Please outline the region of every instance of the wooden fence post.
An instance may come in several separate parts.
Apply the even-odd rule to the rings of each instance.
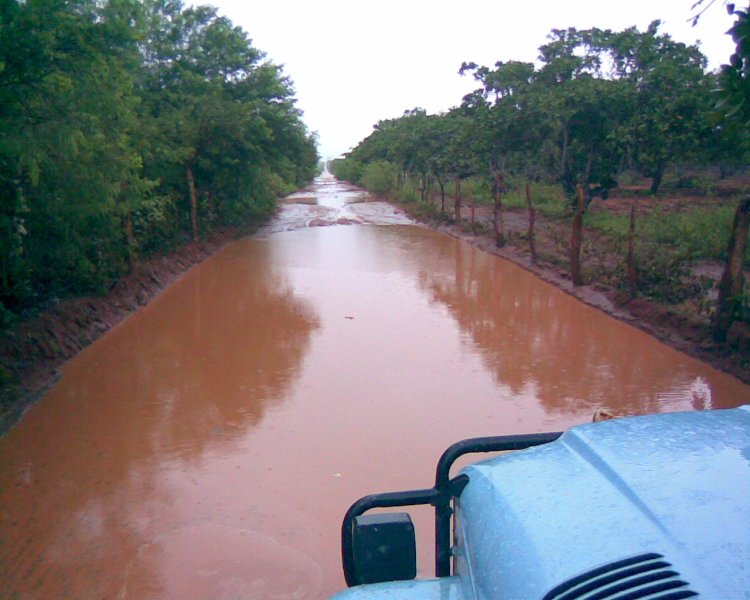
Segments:
[[[570,269],[572,281],[575,286],[583,285],[581,273],[580,255],[582,242],[582,222],[585,200],[583,187],[578,184],[576,188],[577,202],[576,211],[573,220],[570,248]]]

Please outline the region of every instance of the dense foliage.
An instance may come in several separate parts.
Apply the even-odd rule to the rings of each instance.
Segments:
[[[618,176],[626,171],[652,178],[651,192],[658,192],[668,167],[700,164],[716,166],[724,175],[747,164],[749,145],[746,129],[729,126],[717,118],[714,92],[720,77],[725,87],[741,85],[731,75],[744,66],[740,64],[720,74],[706,72],[706,60],[697,47],[680,43],[659,32],[660,21],[654,21],[643,33],[632,27],[619,32],[594,28],[585,30],[552,30],[536,64],[514,61],[498,62],[492,68],[464,62],[459,73],[472,75],[481,87],[465,97],[460,105],[444,114],[430,116],[422,109],[409,110],[400,118],[384,121],[343,160],[332,166],[342,177],[361,182],[370,162],[387,160],[396,172],[394,186],[408,177],[420,179],[424,187],[458,178],[484,179],[487,188],[497,173],[559,184],[572,201],[577,184],[584,187],[587,203],[596,194],[605,197],[617,183]],[[732,110],[741,111],[745,105],[739,102]]]
[[[185,8],[179,0],[0,0],[0,326],[24,309],[65,295],[104,291],[113,280],[134,267],[140,257],[201,235],[218,226],[246,224],[271,210],[275,197],[312,178],[318,161],[314,137],[308,133],[295,106],[291,81],[254,46],[243,31],[208,6]]]

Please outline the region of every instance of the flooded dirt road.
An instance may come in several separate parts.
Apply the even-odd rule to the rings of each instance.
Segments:
[[[260,236],[234,243],[190,272],[146,307],[67,364],[62,379],[0,442],[0,579],[3,598],[324,598],[342,587],[338,539],[340,520],[350,503],[368,492],[431,486],[435,461],[445,446],[464,437],[561,429],[588,420],[602,403],[624,414],[737,406],[748,400],[748,387],[581,303],[513,265],[452,238],[412,224],[392,206],[372,201],[327,177],[310,190],[287,199],[277,219]],[[421,575],[431,574],[429,512],[418,513]]]

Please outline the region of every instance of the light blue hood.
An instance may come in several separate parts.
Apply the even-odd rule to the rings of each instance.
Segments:
[[[576,427],[565,433],[558,442],[498,457],[464,469],[470,480],[460,499],[457,528],[459,541],[457,563],[465,599],[540,598],[559,584],[601,565],[645,553],[660,553],[691,589],[708,598],[750,598],[750,407],[735,409],[626,418]]]

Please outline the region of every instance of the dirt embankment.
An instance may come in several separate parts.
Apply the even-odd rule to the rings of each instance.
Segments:
[[[62,364],[148,302],[185,272],[240,235],[238,230],[225,230],[202,242],[189,244],[167,255],[143,262],[136,271],[121,280],[104,297],[86,297],[66,300],[13,327],[0,338],[0,435],[16,422],[27,408],[57,380]],[[750,330],[740,322],[733,327],[728,346],[716,346],[711,340],[708,315],[681,307],[664,305],[642,298],[631,298],[612,287],[595,281],[579,287],[573,286],[568,272],[561,260],[550,260],[559,249],[560,239],[570,234],[565,225],[537,215],[535,240],[540,259],[532,263],[525,233],[528,222],[524,211],[507,211],[505,215],[505,232],[509,242],[502,248],[497,248],[487,231],[491,216],[486,208],[476,214],[479,233],[475,234],[466,224],[460,227],[427,221],[414,214],[413,205],[403,204],[399,207],[415,219],[515,263],[583,301],[617,318],[630,323],[674,347],[750,384]],[[466,208],[463,216],[468,220],[469,212]],[[709,269],[715,276],[721,270]]]
[[[239,237],[240,233],[237,229],[227,229],[215,233],[205,240],[188,244],[168,254],[141,263],[135,271],[117,282],[105,296],[76,298],[63,301],[10,328],[0,339],[0,435],[12,426],[29,406],[59,378],[61,365],[131,314],[145,305],[186,271],[211,255],[227,243]]]
[[[745,323],[735,322],[729,333],[729,342],[725,345],[717,345],[712,341],[710,314],[699,306],[688,303],[677,305],[662,304],[646,298],[631,296],[590,276],[586,278],[586,285],[573,286],[567,264],[567,252],[571,231],[569,222],[546,218],[537,211],[534,238],[538,259],[532,263],[528,239],[528,213],[524,210],[505,210],[504,215],[504,232],[507,242],[502,248],[496,247],[492,233],[492,209],[485,206],[475,208],[475,229],[470,224],[470,208],[463,206],[461,227],[429,219],[415,213],[415,205],[399,203],[400,207],[413,218],[437,229],[511,261],[584,302],[635,326],[671,346],[720,370],[730,373],[746,383],[750,383],[750,328]],[[620,257],[608,254],[597,244],[595,250],[583,256],[584,270],[588,261],[620,261]],[[720,264],[698,265],[702,275],[714,279],[714,294],[723,269]],[[597,233],[584,230],[584,237],[593,238]],[[629,206],[629,199],[621,199],[622,207]],[[609,208],[615,208],[616,202],[610,202]],[[452,214],[452,202],[448,210]]]

